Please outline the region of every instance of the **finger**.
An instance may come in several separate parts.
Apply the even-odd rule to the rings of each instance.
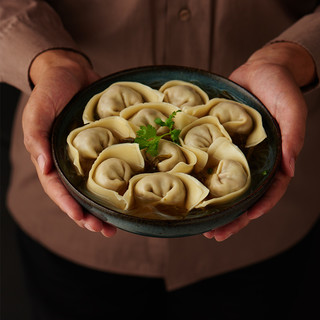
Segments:
[[[245,212],[235,220],[224,226],[220,227],[215,230],[214,236],[215,240],[220,242],[225,240],[227,239],[238,232],[246,226],[247,226],[250,221],[248,217],[247,218],[247,213]]]
[[[271,89],[274,93],[274,102],[268,103],[267,97],[262,97],[262,101],[266,106],[270,106],[269,108],[272,114],[278,122],[280,127],[282,143],[282,166],[283,170],[288,176],[293,177],[295,170],[295,162],[302,148],[304,141],[306,127],[307,109],[306,103],[300,90],[296,83],[287,71],[282,71],[282,73],[278,74]],[[282,85],[282,90],[277,90],[276,87]]]
[[[226,226],[218,227],[217,229],[204,233],[203,235],[209,239],[215,238],[215,240],[220,242],[225,240],[229,238],[232,235],[238,232],[246,226],[247,226],[250,221],[248,217],[246,212],[241,215],[235,220],[225,225]]]
[[[256,219],[260,217],[266,213],[274,207],[284,195],[290,182],[291,178],[282,172],[280,170],[276,175],[273,183],[269,189],[263,197],[251,208],[248,211],[233,222],[230,223],[225,226],[210,231],[203,234],[208,239],[216,238],[217,241],[222,241],[228,238],[233,234],[236,233],[248,224],[250,220]]]
[[[99,219],[96,217],[95,217],[89,213],[85,213],[83,218],[81,221],[83,227],[90,231],[95,232],[101,232],[103,227],[103,222]]]
[[[51,150],[49,140],[50,129],[55,117],[55,113],[53,111],[53,107],[51,106],[50,99],[37,90],[35,90],[31,95],[29,100],[24,110],[22,124],[23,126],[25,147],[31,155],[37,162],[42,173],[45,174],[51,170],[52,166]]]
[[[230,79],[238,83],[256,95],[268,109],[277,121],[280,127],[282,143],[282,167],[289,177],[293,177],[295,169],[295,162],[303,146],[306,126],[307,108],[306,104],[300,89],[291,74],[287,70],[276,65],[269,65],[259,66],[258,72],[250,69],[250,65],[244,65],[235,71],[230,75]]]
[[[82,83],[78,81],[68,72],[61,72],[61,71],[43,78],[35,87],[31,94],[27,104],[24,109],[23,114],[22,121],[24,136],[24,141],[26,148],[31,155],[38,163],[41,170],[44,174],[48,173],[52,168],[53,163],[52,160],[50,144],[50,136],[51,128],[55,119],[61,111],[77,91],[78,92],[82,87]]]
[[[36,160],[32,158],[32,159],[37,170],[37,173],[44,190],[51,199],[58,205],[60,209],[64,212],[81,227],[93,232],[100,232],[106,237],[111,237],[116,234],[117,228],[107,223],[102,222],[101,220],[88,213],[85,213],[82,208],[70,194],[61,182],[60,178],[56,171],[51,171],[47,174],[43,174]]]
[[[44,190],[49,197],[58,205],[60,209],[68,215],[72,220],[77,221],[81,221],[84,217],[83,209],[78,203],[70,194],[64,186],[61,181],[56,171],[52,171],[47,174],[43,174],[36,160],[32,158],[32,160],[36,168],[39,180]]]
[[[88,213],[86,213],[84,218],[83,219],[79,221],[75,221],[76,224],[80,227],[84,229],[86,229],[93,232],[101,232],[102,235],[108,238],[109,238],[115,235],[117,231],[117,228],[107,223],[103,222],[97,218]]]
[[[108,223],[102,221],[98,218],[89,213],[86,213],[84,217],[81,221],[82,226],[92,232],[101,232],[104,236],[108,237],[112,237],[116,232],[117,228],[113,226]]]
[[[249,210],[247,215],[250,220],[257,219],[265,213],[272,209],[279,201],[285,193],[290,181],[292,179],[282,172],[280,170],[276,175],[272,184],[268,190],[262,198],[251,208]]]
[[[295,163],[298,156],[302,148],[304,141],[306,126],[307,108],[304,100],[302,96],[300,91],[295,90],[297,88],[291,88],[297,92],[290,96],[290,98],[283,102],[279,101],[278,104],[277,109],[279,109],[278,113],[281,113],[281,117],[278,121],[280,126],[282,143],[282,167],[285,173],[290,177],[294,177],[295,167]]]
[[[103,223],[103,227],[101,231],[102,235],[108,238],[112,237],[116,234],[117,230],[117,228],[107,223]]]
[[[85,229],[84,224],[82,220],[78,221],[75,220],[74,222],[80,227],[84,229],[84,227]]]
[[[203,233],[203,237],[204,236],[209,239],[210,239],[214,238],[215,230],[210,230],[210,231]]]

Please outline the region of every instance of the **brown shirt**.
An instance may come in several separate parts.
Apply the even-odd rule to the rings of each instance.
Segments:
[[[89,56],[97,72],[102,76],[124,69],[143,65],[162,64],[185,65],[205,69],[227,76],[237,67],[244,63],[250,54],[268,42],[286,40],[301,44],[310,52],[320,71],[320,13],[315,1],[286,1],[188,0],[160,1],[142,0],[100,1],[71,0],[51,1],[6,0],[1,3],[0,56],[0,80],[12,84],[25,92],[18,110],[14,128],[11,155],[13,169],[8,203],[13,216],[21,227],[35,239],[54,252],[72,261],[97,269],[121,273],[164,278],[169,290],[265,259],[290,247],[306,234],[320,213],[318,198],[320,152],[318,147],[320,112],[319,108],[320,92],[316,89],[306,95],[309,108],[305,146],[297,163],[296,174],[285,196],[271,212],[254,221],[240,232],[222,243],[206,239],[202,235],[175,239],[162,239],[140,236],[119,230],[116,236],[110,239],[80,228],[55,206],[47,197],[41,187],[28,154],[24,149],[21,122],[22,108],[30,91],[28,84],[28,68],[33,58],[44,50],[52,48],[70,48],[79,50]]]

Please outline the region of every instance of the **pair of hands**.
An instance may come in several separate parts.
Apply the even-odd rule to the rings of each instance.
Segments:
[[[307,108],[299,87],[309,84],[313,80],[315,72],[314,62],[308,52],[298,45],[289,43],[277,43],[265,47],[254,53],[245,64],[241,66],[230,75],[230,79],[238,83],[257,96],[268,109],[278,122],[281,130],[283,159],[281,167],[276,175],[273,185],[260,201],[234,221],[226,225],[205,233],[204,236],[210,239],[214,238],[218,241],[223,241],[243,228],[252,220],[257,218],[269,211],[283,196],[294,173],[295,161],[302,147],[304,138]],[[39,179],[46,193],[68,216],[80,226],[94,232],[100,232],[107,237],[113,236],[117,229],[113,226],[100,220],[87,212],[75,201],[62,184],[53,164],[50,145],[50,130],[54,120],[73,96],[80,90],[99,78],[85,58],[81,55],[72,51],[56,50],[49,50],[39,55],[33,62],[30,69],[30,77],[35,87],[24,110],[23,117],[24,143],[36,168]]]

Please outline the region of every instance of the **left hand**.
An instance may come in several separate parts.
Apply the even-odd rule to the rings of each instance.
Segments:
[[[76,93],[94,81],[100,78],[92,69],[89,63],[82,54],[68,50],[58,49],[52,49],[39,54],[34,60],[30,68],[30,77],[35,86],[24,109],[22,123],[24,134],[24,141],[26,148],[30,154],[32,161],[35,166],[39,180],[44,190],[47,194],[65,214],[79,226],[94,232],[99,232],[106,237],[110,237],[115,234],[117,229],[108,223],[103,222],[82,208],[70,194],[62,183],[54,166],[51,152],[50,139],[52,125],[55,119],[65,106]]]
[[[250,221],[258,218],[269,211],[275,206],[285,193],[290,181],[294,177],[295,163],[303,145],[305,132],[307,113],[307,106],[300,89],[301,87],[311,83],[315,76],[315,65],[313,59],[305,49],[297,44],[284,42],[279,42],[265,47],[254,53],[245,64],[241,66],[232,73],[229,78],[251,92],[266,106],[278,123],[281,131],[282,139],[282,160],[281,167],[277,173],[273,183],[267,192],[256,204],[234,221],[226,225],[202,234],[209,239],[214,238],[218,241],[223,241],[247,226]]]

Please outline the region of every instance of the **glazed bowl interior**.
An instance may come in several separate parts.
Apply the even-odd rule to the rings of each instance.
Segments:
[[[88,211],[100,219],[126,231],[146,236],[159,237],[179,237],[200,234],[226,224],[237,218],[255,203],[267,190],[271,184],[281,159],[281,138],[279,129],[275,120],[259,100],[246,90],[233,82],[218,75],[201,70],[191,68],[174,66],[150,66],[126,70],[104,77],[77,94],[64,109],[55,121],[52,132],[52,151],[55,165],[62,181],[73,197]],[[134,81],[142,83],[158,90],[161,85],[170,80],[181,80],[190,82],[200,87],[212,98],[217,97],[230,99],[247,105],[260,112],[267,138],[257,146],[248,161],[252,176],[252,181],[248,190],[238,198],[224,206],[193,209],[184,219],[150,219],[134,216],[118,209],[104,206],[100,204],[98,199],[86,189],[84,179],[78,175],[75,168],[69,158],[67,148],[67,136],[74,129],[83,125],[82,114],[87,103],[92,96],[104,90],[114,82],[123,81]]]

